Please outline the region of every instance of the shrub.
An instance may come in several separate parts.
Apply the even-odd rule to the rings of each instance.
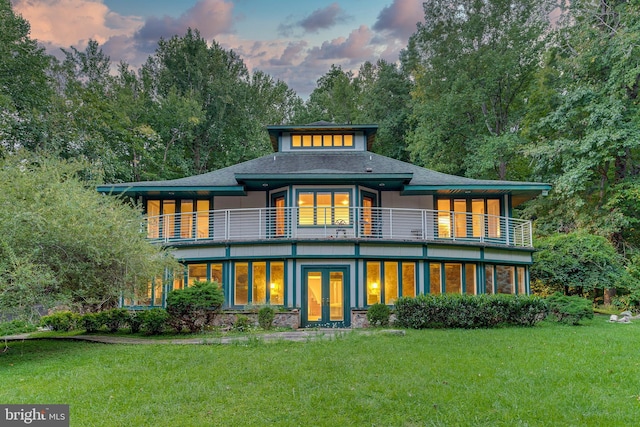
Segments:
[[[506,295],[470,295],[447,294],[438,296],[430,295],[419,295],[415,298],[405,297],[400,298],[396,301],[395,308],[398,326],[417,329],[432,328],[488,328],[503,325],[533,326],[547,316],[547,306],[545,301],[539,297]]]
[[[105,323],[105,317],[102,311],[98,313],[87,313],[82,316],[80,320],[81,326],[89,333],[93,333],[99,331]]]
[[[275,318],[275,311],[272,307],[264,306],[258,312],[258,322],[261,328],[267,330],[271,329]]]
[[[388,326],[391,313],[391,309],[386,305],[381,303],[377,303],[370,306],[367,311],[367,320],[371,326]]]
[[[142,313],[137,311],[136,311],[133,311],[129,312],[129,318],[128,322],[127,322],[130,328],[130,332],[133,333],[137,333],[141,330],[143,318],[143,316],[139,315]]]
[[[41,325],[49,328],[54,331],[69,331],[76,328],[77,323],[79,319],[78,315],[69,311],[60,311],[49,315],[41,317]]]
[[[18,334],[23,333],[33,332],[37,330],[37,327],[33,324],[23,320],[13,320],[6,322],[0,323],[0,336],[6,336]]]
[[[572,325],[577,325],[583,318],[593,318],[593,310],[592,303],[590,300],[577,296],[569,296],[558,293],[555,294],[547,298],[550,313],[555,317],[558,322],[564,323]]]
[[[241,314],[237,314],[236,316],[236,320],[233,326],[234,330],[241,332],[246,332],[250,329],[251,325],[251,322],[248,316]]]
[[[119,329],[124,327],[130,320],[130,316],[127,310],[122,308],[117,308],[102,312],[104,316],[104,322],[110,332],[117,332]]]
[[[191,333],[197,332],[206,324],[210,322],[214,315],[220,308],[224,300],[223,291],[218,287],[217,283],[208,281],[200,282],[195,281],[193,285],[187,288],[178,290],[174,290],[169,293],[167,297],[167,311],[172,318],[172,322],[176,328],[187,327]]]
[[[165,309],[159,308],[153,308],[148,310],[144,310],[137,313],[136,317],[140,319],[140,328],[146,332],[147,334],[154,335],[162,333],[165,329],[168,323],[170,316]]]

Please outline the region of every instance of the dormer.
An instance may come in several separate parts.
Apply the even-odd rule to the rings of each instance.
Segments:
[[[378,127],[377,125],[339,125],[329,122],[321,121],[306,125],[290,126],[268,126],[267,128],[272,145],[275,152],[362,152],[371,150]]]

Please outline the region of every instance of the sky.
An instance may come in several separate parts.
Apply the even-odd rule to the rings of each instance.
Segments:
[[[417,22],[423,20],[422,0],[346,0],[338,1],[302,0],[11,0],[14,11],[31,23],[31,38],[36,39],[46,48],[47,52],[61,58],[61,48],[73,47],[83,51],[90,39],[97,40],[114,65],[123,60],[136,69],[153,53],[160,38],[184,35],[189,27],[199,30],[203,38],[210,42],[214,40],[224,48],[236,52],[251,71],[261,70],[276,79],[284,81],[304,99],[315,87],[318,79],[329,71],[331,65],[340,65],[343,70],[356,72],[365,61],[374,62],[381,58],[391,62],[396,62],[402,49],[406,47],[409,36],[415,32]]]

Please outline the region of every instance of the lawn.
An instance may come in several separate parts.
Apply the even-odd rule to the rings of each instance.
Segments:
[[[578,328],[547,323],[531,328],[510,328],[487,330],[445,330],[407,331],[406,336],[352,333],[324,341],[263,343],[257,338],[243,344],[221,345],[113,345],[65,341],[30,341],[10,343],[10,349],[0,355],[0,403],[66,403],[71,405],[71,426],[206,426],[211,425],[394,426],[442,425],[505,426],[619,426],[636,425],[640,414],[640,324],[610,324],[602,315]]]

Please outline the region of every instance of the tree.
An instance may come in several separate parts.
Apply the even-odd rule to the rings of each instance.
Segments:
[[[539,251],[534,254],[534,263],[531,268],[531,280],[540,282],[554,290],[569,295],[576,294],[582,296],[590,295],[594,299],[606,289],[613,288],[628,290],[632,284],[631,278],[625,267],[625,261],[606,238],[584,232],[574,232],[565,234],[558,233],[547,237],[540,238],[536,245]]]
[[[332,65],[330,70],[324,75],[318,79],[317,86],[310,95],[308,100],[305,106],[306,110],[306,114],[297,116],[297,121],[305,123],[319,121],[326,121],[341,124],[348,124],[353,123],[357,115],[359,92],[357,85],[354,79],[353,73],[344,71],[340,66]]]
[[[549,26],[547,18],[551,3],[547,1],[537,2],[522,0],[436,0],[424,3],[425,23],[418,24],[417,32],[411,36],[408,46],[401,56],[403,66],[415,79],[413,104],[415,127],[409,135],[409,148],[414,161],[445,172],[479,177],[504,179],[520,177],[519,150],[522,143],[519,133],[520,123],[527,108],[526,91],[540,60],[544,45],[544,35]]]
[[[637,228],[633,227],[638,209],[627,201],[637,193],[640,168],[640,108],[638,104],[640,85],[640,66],[637,59],[640,54],[640,8],[632,2],[617,0],[571,1],[555,37],[553,48],[538,76],[540,92],[552,95],[538,97],[541,107],[533,112],[531,131],[532,144],[529,150],[537,174],[554,183],[553,206],[545,214],[544,222],[559,221],[606,236],[622,251],[627,251],[640,240]]]
[[[361,66],[356,79],[356,85],[359,89],[359,98],[356,116],[356,122],[366,124],[378,124],[379,127],[373,149],[374,152],[404,161],[409,161],[409,155],[406,144],[406,136],[410,128],[410,109],[412,84],[407,74],[393,63],[389,63],[383,60],[378,60],[376,64],[366,62]]]
[[[50,93],[48,78],[46,72],[49,65],[50,57],[44,53],[44,49],[38,46],[36,41],[29,38],[30,24],[23,18],[12,11],[10,0],[0,0],[0,62],[0,109],[6,109],[22,112],[40,108],[47,104]]]
[[[148,242],[141,226],[141,211],[117,199],[99,194],[80,180],[79,175],[89,176],[87,165],[75,162],[68,162],[20,153],[24,155],[7,156],[0,163],[0,312],[18,312],[26,315],[38,303],[48,308],[63,303],[79,309],[94,308],[107,308],[116,304],[121,294],[146,285],[149,278],[162,275],[166,266],[172,268],[177,265],[172,256]]]

